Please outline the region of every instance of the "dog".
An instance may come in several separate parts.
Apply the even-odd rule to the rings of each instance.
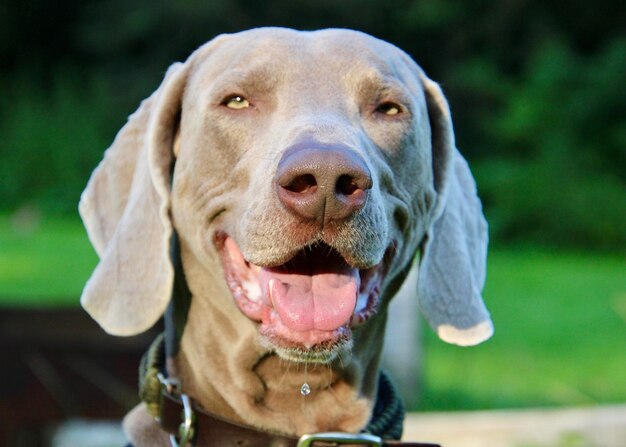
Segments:
[[[377,394],[379,365],[389,303],[413,267],[419,271],[416,298],[427,320],[445,342],[471,346],[490,338],[494,328],[480,294],[486,277],[487,226],[470,169],[456,147],[449,108],[443,92],[406,53],[391,44],[357,31],[334,29],[307,32],[278,28],[262,28],[216,37],[196,50],[185,62],[172,64],[158,89],[130,116],[90,179],[79,204],[80,213],[100,261],[84,289],[80,303],[108,334],[127,337],[149,329],[163,315],[171,295],[175,276],[169,247],[174,233],[178,236],[183,271],[192,299],[177,355],[168,362],[168,374],[179,378],[182,391],[206,411],[256,430],[293,436],[328,431],[355,433],[364,429],[371,418]],[[124,428],[135,446],[170,445],[166,434],[141,403],[125,417]],[[303,382],[311,393],[303,397]]]

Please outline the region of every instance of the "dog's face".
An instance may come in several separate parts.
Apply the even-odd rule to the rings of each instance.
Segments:
[[[207,314],[194,320],[199,328],[209,313],[214,324],[232,322],[224,331],[232,344],[237,335],[255,332],[265,348],[288,360],[328,363],[384,315],[384,307],[399,286],[420,249],[418,296],[423,312],[443,340],[463,345],[479,343],[492,334],[491,320],[481,300],[487,239],[486,227],[470,170],[456,148],[447,103],[441,91],[404,52],[391,45],[361,33],[345,30],[307,32],[270,28],[221,36],[200,47],[185,63],[172,65],[159,89],[132,115],[95,171],[81,199],[80,212],[101,261],[84,290],[81,303],[109,333],[128,336],[147,329],[161,316],[171,296],[173,276],[169,242],[174,228],[182,241],[183,262],[195,303]],[[379,349],[380,339],[369,350]]]
[[[351,329],[366,323],[378,311],[390,280],[405,267],[416,251],[436,201],[430,126],[425,96],[414,64],[395,47],[361,34],[335,31],[306,34],[275,30],[270,33],[261,31],[250,41],[229,37],[198,61],[189,76],[183,98],[172,193],[174,225],[197,259],[210,270],[219,258],[232,303],[221,303],[226,309],[233,304],[256,325],[264,342],[285,359],[327,362],[351,343]]]

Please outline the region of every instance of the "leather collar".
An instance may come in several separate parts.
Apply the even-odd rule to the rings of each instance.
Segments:
[[[192,439],[193,444],[199,447],[294,447],[298,446],[299,439],[294,437],[260,431],[250,427],[228,421],[216,415],[207,412],[190,401],[194,421]],[[184,423],[185,405],[180,397],[174,395],[164,391],[162,395],[161,414],[158,419],[161,427],[176,440],[180,434],[180,428]],[[378,438],[378,440],[368,444],[364,439],[354,443],[350,441],[334,442],[316,441],[309,445],[317,447],[343,445],[376,445],[384,447],[441,447],[436,444],[385,440]]]

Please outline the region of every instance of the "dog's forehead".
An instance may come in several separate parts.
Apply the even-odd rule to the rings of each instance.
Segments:
[[[367,74],[380,78],[393,78],[405,80],[410,69],[411,60],[403,51],[389,43],[361,32],[342,29],[330,29],[315,31],[299,31],[282,28],[261,28],[233,34],[223,35],[208,43],[209,51],[200,51],[198,56],[200,60],[196,65],[202,79],[208,76],[213,80],[217,77],[227,76],[233,73],[238,74],[272,72],[286,77],[293,73],[302,76],[314,76],[319,73],[326,72],[331,74],[348,76],[352,73]]]
[[[240,51],[248,52],[256,57],[268,56],[272,57],[280,54],[307,59],[317,59],[321,53],[327,58],[341,60],[352,60],[356,61],[366,59],[383,63],[385,59],[389,59],[402,53],[398,48],[382,40],[361,32],[344,29],[328,29],[313,31],[300,31],[282,28],[261,28],[224,36],[225,45],[238,46]]]

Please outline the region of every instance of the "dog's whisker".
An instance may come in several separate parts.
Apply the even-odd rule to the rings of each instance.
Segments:
[[[341,368],[342,369],[346,368],[345,367],[344,360],[343,355],[344,357],[344,352],[343,350],[339,350],[337,353],[337,361],[338,361]],[[330,368],[330,365],[329,366]]]
[[[328,375],[328,389],[332,391],[333,381],[333,370],[331,365],[330,364],[326,364],[328,365],[325,365],[326,371]]]
[[[282,373],[278,385],[278,389],[282,389],[285,382],[290,374],[290,371],[292,366],[292,362],[286,361],[279,357],[279,367]]]

